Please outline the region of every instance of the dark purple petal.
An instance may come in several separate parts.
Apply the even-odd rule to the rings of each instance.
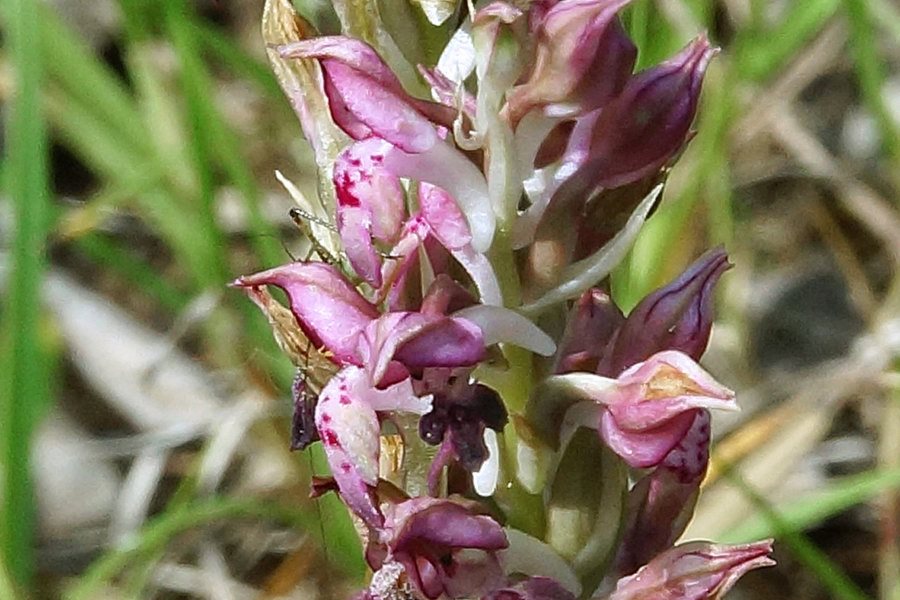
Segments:
[[[616,340],[613,355],[613,367],[620,371],[662,350],[679,350],[697,361],[706,349],[713,321],[712,307],[714,286],[723,272],[731,266],[723,249],[717,248],[706,253],[683,272],[678,278],[644,298],[630,313]]]
[[[429,548],[439,551],[443,549],[476,549],[494,551],[506,548],[508,544],[506,536],[501,526],[489,516],[473,514],[469,509],[450,501],[439,501],[410,515],[404,521],[402,526],[393,539],[391,545],[395,552],[410,551],[418,547]]]
[[[689,130],[697,109],[701,86],[707,65],[715,52],[705,36],[700,36],[672,59],[636,75],[626,86],[622,94],[604,108],[594,129],[590,160],[572,177],[589,179],[592,185],[607,188],[617,187],[636,181],[653,174],[679,152],[688,139]]]
[[[431,600],[445,595],[450,598],[469,598],[497,588],[502,582],[502,573],[496,552],[508,546],[506,536],[501,526],[490,517],[477,513],[475,503],[427,497],[420,497],[386,506],[385,542],[393,560],[403,565],[410,582],[418,593]]]
[[[575,596],[554,580],[546,577],[530,577],[512,586],[497,590],[485,596],[482,600],[576,600]]]
[[[335,267],[324,263],[313,262],[309,263],[291,263],[258,273],[238,278],[232,285],[239,287],[252,288],[273,285],[284,290],[288,296],[291,309],[302,331],[316,347],[324,347],[338,364],[360,364],[356,351],[358,334],[379,314],[377,308],[360,295],[357,291]]]
[[[701,482],[705,474],[709,456],[710,418],[709,412],[701,409],[697,411],[690,429],[681,441],[674,447],[653,472],[645,476],[629,491],[627,518],[615,565],[616,572],[622,574],[632,573],[655,556],[671,547],[684,531],[693,514]]]
[[[709,460],[709,451],[711,432],[710,424],[711,418],[709,411],[705,409],[699,409],[688,432],[675,448],[667,455],[660,467],[670,472],[680,483],[698,486],[705,476]]]
[[[408,338],[398,348],[394,358],[411,368],[472,366],[481,361],[485,355],[485,342],[480,328],[466,318],[448,317],[431,324]]]
[[[624,317],[608,294],[596,288],[584,292],[570,310],[563,335],[558,345],[554,373],[565,373],[577,371],[595,372],[601,375],[610,375],[602,368],[597,368],[607,362],[608,347],[613,340],[618,329],[624,321]]]
[[[378,385],[393,360],[410,369],[418,369],[428,367],[447,367],[472,366],[481,360],[485,353],[485,341],[479,327],[466,319],[413,312],[395,312],[387,314],[372,322],[359,338],[359,355],[368,366],[373,382]]]
[[[421,418],[419,424],[419,436],[430,445],[442,444],[442,449],[451,452],[450,456],[470,472],[477,472],[488,457],[488,449],[484,439],[484,430],[488,428],[501,432],[508,421],[507,412],[497,392],[483,385],[470,382],[467,373],[460,375],[447,373],[448,377],[442,382],[430,376],[435,370],[425,376],[432,379],[423,390],[433,395],[432,410]]]

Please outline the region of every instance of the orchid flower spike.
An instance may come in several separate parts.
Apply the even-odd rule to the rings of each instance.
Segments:
[[[315,154],[320,196],[307,197],[278,175],[315,227],[307,227],[314,255],[234,280],[266,315],[278,342],[299,372],[292,385],[291,449],[322,448],[331,474],[312,480],[313,495],[335,492],[355,521],[373,575],[356,600],[576,600],[630,600],[640,598],[716,600],[747,570],[769,564],[770,541],[734,547],[702,543],[675,545],[691,516],[709,460],[711,409],[736,410],[735,395],[697,364],[711,336],[713,288],[729,264],[722,248],[703,255],[678,278],[647,296],[626,316],[615,303],[610,274],[627,253],[662,197],[665,174],[690,139],[706,68],[716,51],[702,34],[664,63],[633,73],[638,50],[619,18],[631,0],[567,0],[413,3],[397,13],[335,3],[344,34],[322,36],[295,14],[289,0],[266,0],[263,31],[276,76],[294,106]]]

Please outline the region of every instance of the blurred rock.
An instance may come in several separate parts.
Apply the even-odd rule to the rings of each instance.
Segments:
[[[223,401],[215,393],[215,385],[208,373],[187,355],[173,347],[171,340],[136,321],[120,308],[66,276],[55,272],[46,282],[44,298],[56,320],[73,363],[84,378],[109,405],[141,430],[175,426],[202,429],[215,420],[221,410]]]
[[[112,462],[99,457],[91,448],[91,438],[60,412],[56,411],[47,417],[39,427],[33,447],[32,465],[41,536],[48,538],[64,538],[81,528],[99,525],[106,521],[117,496],[121,479]]]
[[[832,269],[815,271],[788,281],[759,316],[753,327],[751,338],[753,356],[757,365],[762,369],[787,370],[810,366],[844,355],[849,351],[854,338],[863,331],[864,323],[850,301],[844,279]]]

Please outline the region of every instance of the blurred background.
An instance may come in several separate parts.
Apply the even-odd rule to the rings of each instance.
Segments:
[[[0,598],[105,598],[344,598],[364,572],[353,527],[333,499],[307,500],[309,474],[324,471],[320,451],[288,453],[290,363],[275,348],[266,321],[243,295],[225,287],[237,275],[289,261],[304,242],[286,214],[293,204],[275,174],[278,169],[306,194],[315,194],[315,168],[296,119],[267,66],[259,28],[262,0],[4,0],[0,5],[0,145],[0,291]],[[775,536],[777,567],[748,575],[730,598],[900,599],[900,176],[900,6],[893,0],[635,0],[624,19],[641,50],[640,66],[654,64],[704,29],[723,49],[708,74],[695,138],[671,176],[664,202],[613,279],[615,296],[627,307],[677,273],[706,248],[722,242],[736,265],[722,280],[714,339],[703,364],[738,393],[743,412],[719,421],[711,473],[688,537],[735,542]],[[296,2],[321,32],[337,27],[329,1]],[[420,0],[371,0],[382,10],[419,10]]]

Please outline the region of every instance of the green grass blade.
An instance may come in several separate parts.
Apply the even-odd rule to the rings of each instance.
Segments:
[[[39,418],[51,402],[49,358],[42,344],[40,288],[46,264],[46,241],[51,218],[48,177],[48,143],[40,99],[43,76],[39,6],[32,0],[10,0],[6,5],[5,35],[10,55],[15,92],[10,105],[8,125],[7,176],[15,216],[7,297],[3,307],[2,350],[2,377],[0,381],[0,529],[0,550],[3,556],[2,562],[13,581],[26,588],[33,574],[34,500],[30,477],[30,454],[32,433]]]
[[[877,470],[846,477],[829,484],[825,489],[797,499],[778,509],[782,524],[796,530],[802,530],[815,525],[854,506],[874,499],[883,492],[900,488],[900,469],[893,470]],[[724,542],[735,543],[769,537],[776,534],[772,521],[762,516],[744,523],[724,536]]]
[[[135,148],[146,148],[147,131],[130,95],[124,84],[113,71],[96,58],[90,48],[62,23],[59,17],[49,8],[40,9],[41,49],[45,53],[48,76],[62,88],[68,100],[91,107],[96,114],[101,115],[109,127],[117,131],[123,144]]]
[[[347,508],[335,494],[327,494],[315,500],[318,506],[320,527],[324,536],[322,546],[328,560],[356,581],[361,581],[367,568],[363,559],[363,549]],[[311,470],[314,475],[330,476],[331,473],[321,444],[315,444],[306,450]]]
[[[730,481],[739,488],[757,509],[764,515],[776,537],[777,542],[787,548],[797,560],[813,573],[827,590],[830,597],[839,600],[869,600],[868,596],[845,574],[842,569],[804,535],[785,520],[781,514],[772,508],[769,502],[747,483],[736,472],[732,471],[726,475]]]
[[[119,241],[100,233],[93,233],[75,240],[75,246],[95,263],[109,268],[125,281],[131,282],[135,289],[140,290],[156,301],[171,314],[176,315],[186,308],[190,300],[189,295],[178,290],[168,281],[162,277],[143,260],[131,254]]]
[[[202,66],[194,50],[185,24],[186,16],[180,2],[168,2],[166,16],[166,24],[179,58],[182,89],[187,103],[188,119],[188,135],[191,159],[200,184],[199,193],[199,220],[195,235],[195,251],[208,254],[206,261],[209,268],[205,275],[206,283],[211,286],[222,285],[230,279],[224,254],[226,247],[223,235],[216,222],[215,203],[215,167],[212,156],[212,143],[207,127],[211,117],[202,97],[206,90],[201,79]]]
[[[869,8],[875,21],[888,33],[894,38],[895,44],[900,42],[900,9],[890,0],[869,0]]]
[[[761,81],[769,78],[785,65],[802,48],[820,32],[835,14],[840,4],[840,0],[807,0],[802,2],[792,2],[785,17],[774,28],[762,30],[742,30],[735,45],[735,53],[738,64],[738,72],[743,79]]]
[[[226,123],[214,101],[214,85],[210,74],[201,60],[197,34],[200,29],[194,18],[186,18],[178,22],[182,58],[190,64],[193,82],[196,87],[193,91],[198,114],[202,114],[211,153],[228,178],[237,188],[244,202],[251,228],[251,243],[261,263],[268,266],[284,262],[284,253],[278,241],[277,231],[265,220],[261,210],[261,192],[253,174],[243,155],[239,139]]]
[[[20,597],[8,571],[2,561],[0,561],[0,598],[3,598],[7,600],[16,600]]]
[[[193,32],[202,49],[208,52],[219,60],[235,74],[253,82],[265,91],[267,95],[280,101],[283,94],[276,78],[266,63],[253,57],[238,46],[218,29],[203,23],[194,23]]]
[[[254,518],[270,520],[294,527],[300,531],[307,531],[314,536],[318,535],[317,528],[311,526],[314,522],[307,513],[294,507],[286,507],[268,502],[250,499],[215,498],[188,505],[181,509],[168,512],[152,520],[138,535],[134,544],[122,549],[110,552],[94,563],[64,597],[68,600],[92,600],[98,597],[103,586],[128,568],[142,563],[149,557],[155,556],[178,535],[190,530],[216,521],[240,518]]]

